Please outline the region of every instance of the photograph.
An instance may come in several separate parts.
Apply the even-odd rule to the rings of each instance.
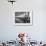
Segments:
[[[32,23],[32,11],[31,14],[28,10],[27,12],[25,11],[21,12],[15,12],[15,24],[18,25],[31,25]]]
[[[15,15],[15,23],[30,23],[30,19],[29,12],[16,12]]]

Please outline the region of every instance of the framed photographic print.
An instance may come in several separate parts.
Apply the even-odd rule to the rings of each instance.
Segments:
[[[32,25],[32,11],[16,11],[15,14],[15,25],[20,26],[28,26]]]

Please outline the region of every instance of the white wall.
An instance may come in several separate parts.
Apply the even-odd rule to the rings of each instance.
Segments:
[[[13,39],[14,40],[17,36],[18,32],[26,32],[30,34],[31,34],[31,38],[34,40],[41,41],[39,40],[44,40],[42,41],[46,40],[46,1],[44,0],[17,0],[17,2],[12,5],[11,3],[7,2],[7,0],[0,0],[0,40],[9,40]],[[33,12],[33,25],[31,26],[15,26],[13,20],[14,22],[15,11],[24,10],[29,10],[29,12],[32,8]]]

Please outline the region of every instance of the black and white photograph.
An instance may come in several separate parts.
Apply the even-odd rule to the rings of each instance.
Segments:
[[[15,23],[30,23],[30,19],[29,12],[16,12],[15,15]]]
[[[32,21],[32,11],[31,14],[28,10],[27,12],[23,11],[25,12],[15,12],[15,24],[18,25],[31,25]]]

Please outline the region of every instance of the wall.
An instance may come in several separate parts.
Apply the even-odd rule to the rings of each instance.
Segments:
[[[0,0],[0,40],[9,40],[13,39],[14,40],[17,36],[18,32],[25,32],[31,34],[31,38],[34,40],[41,41],[39,40],[44,40],[42,41],[46,40],[46,35],[45,37],[46,33],[46,20],[45,22],[46,18],[46,1],[44,0],[17,0],[17,2],[12,5],[9,1],[8,3],[7,0]],[[22,10],[26,10],[30,11],[32,8],[33,12],[33,25],[31,26],[15,26],[14,22],[14,18],[15,14],[14,16],[16,10],[17,11]]]

